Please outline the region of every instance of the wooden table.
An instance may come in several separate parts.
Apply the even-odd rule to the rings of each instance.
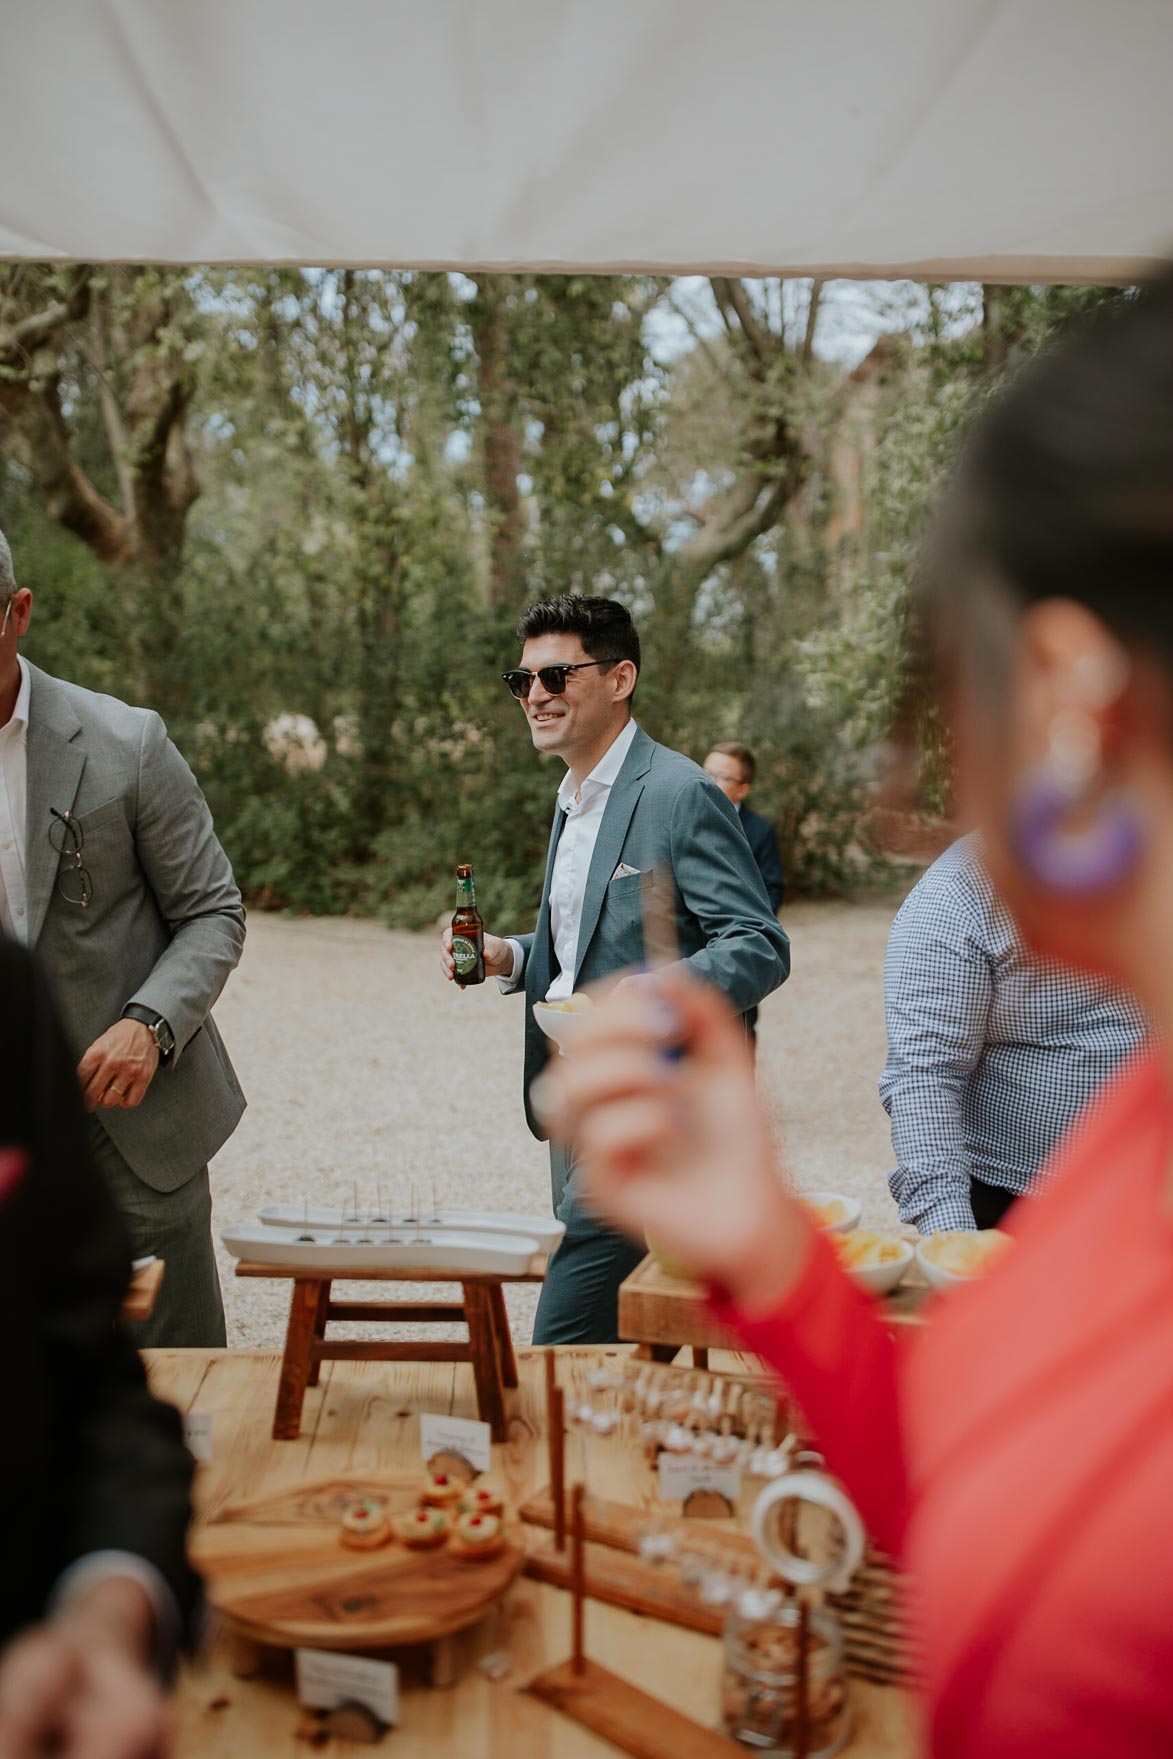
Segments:
[[[450,1690],[424,1685],[413,1651],[401,1656],[401,1724],[378,1750],[323,1735],[295,1705],[290,1658],[270,1652],[253,1678],[235,1676],[231,1643],[222,1636],[179,1683],[179,1759],[304,1759],[308,1751],[332,1759],[359,1759],[375,1750],[410,1759],[599,1759],[616,1749],[516,1688],[570,1652],[570,1600],[558,1589],[521,1578],[496,1613],[461,1639],[461,1678]],[[341,1471],[404,1473],[421,1469],[417,1421],[421,1411],[477,1416],[472,1370],[469,1366],[437,1363],[324,1362],[319,1384],[307,1391],[301,1435],[275,1444],[269,1432],[280,1372],[280,1355],[240,1350],[147,1352],[152,1386],[184,1411],[212,1416],[212,1459],[198,1468],[196,1495],[200,1512]],[[591,1601],[586,1611],[586,1643],[591,1657],[710,1726],[716,1721],[722,1649],[715,1639]],[[519,1385],[492,1475],[515,1507],[547,1483],[541,1350],[518,1352]],[[575,1430],[567,1438],[567,1475],[584,1478],[591,1494],[655,1506],[654,1478],[635,1451]],[[913,1759],[916,1750],[904,1693],[852,1682],[857,1729],[847,1759]],[[604,1352],[559,1350],[559,1370],[570,1403],[586,1394],[585,1374]],[[502,1650],[509,1656],[511,1674],[495,1683],[478,1670],[476,1660]],[[712,1363],[717,1372],[752,1369],[752,1358],[722,1356]],[[745,1751],[729,1743],[730,1759]]]
[[[120,1316],[123,1322],[140,1322],[150,1318],[153,1312],[165,1273],[165,1260],[155,1257],[148,1263],[133,1272],[125,1294]]]
[[[654,1360],[671,1361],[682,1348],[691,1347],[694,1364],[705,1366],[709,1350],[729,1341],[709,1310],[702,1285],[669,1275],[651,1256],[644,1259],[620,1286],[618,1301],[618,1327],[622,1337],[637,1344],[642,1355]],[[922,1323],[921,1310],[931,1293],[917,1266],[913,1266],[898,1290],[878,1304],[886,1321],[893,1325]]]

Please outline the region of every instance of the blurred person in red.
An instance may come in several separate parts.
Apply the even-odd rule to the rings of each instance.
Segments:
[[[709,1279],[717,1306],[741,1341],[782,1375],[877,1538],[900,1556],[915,1581],[928,1749],[940,1759],[1167,1759],[1173,1748],[1173,1571],[1168,1567],[1173,1449],[1173,276],[1167,276],[1046,352],[981,419],[946,503],[927,570],[928,607],[949,689],[962,810],[982,830],[989,871],[1029,945],[1042,955],[1131,988],[1157,1025],[1154,1041],[1054,1151],[1046,1192],[1007,1218],[1014,1242],[984,1279],[944,1295],[924,1330],[897,1342],[780,1180],[741,1034],[715,994],[667,975],[660,1000],[628,992],[597,1008],[538,1096],[548,1126],[579,1143],[589,1201],[634,1235],[647,1232]],[[671,998],[682,1059],[664,1056],[663,994]]]
[[[179,1651],[191,1641],[201,1602],[197,1578],[184,1555],[193,1468],[176,1410],[151,1397],[139,1357],[118,1321],[130,1273],[129,1240],[113,1200],[89,1154],[85,1114],[72,1060],[40,974],[28,952],[0,938],[0,1334],[5,1338],[5,1425],[0,1450],[0,1503],[6,1521],[0,1578],[0,1759],[161,1759],[173,1746],[165,1689]]]

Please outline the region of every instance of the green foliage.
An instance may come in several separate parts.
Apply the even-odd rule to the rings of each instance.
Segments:
[[[811,290],[780,283],[743,284],[744,321],[733,283],[679,285],[646,277],[460,276],[348,271],[135,271],[95,281],[95,319],[60,345],[73,455],[113,507],[123,478],[93,363],[97,317],[124,341],[109,384],[128,403],[164,370],[187,403],[185,439],[200,491],[176,526],[167,568],[151,574],[104,565],[54,522],[0,417],[0,519],[37,605],[28,654],[51,671],[134,700],[149,674],[175,737],[196,767],[247,896],[258,905],[310,913],[369,912],[398,927],[423,928],[452,912],[456,862],[475,863],[480,907],[491,926],[525,929],[534,919],[559,766],[542,764],[497,674],[517,657],[512,626],[529,598],[574,588],[614,593],[637,611],[646,643],[637,710],[647,730],[702,759],[713,742],[744,737],[759,753],[754,804],[777,820],[791,892],[837,893],[876,873],[864,827],[880,756],[900,707],[907,671],[905,624],[920,535],[967,420],[999,381],[1101,290],[899,289],[878,321],[892,332],[854,375],[811,356],[804,341]],[[921,729],[926,806],[941,808],[948,785],[948,747],[931,716]],[[61,271],[8,274],[0,317],[55,289]],[[143,672],[144,622],[167,624],[166,660]],[[688,337],[674,352],[656,341],[688,292]]]

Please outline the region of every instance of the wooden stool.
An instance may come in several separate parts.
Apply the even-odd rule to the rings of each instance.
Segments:
[[[293,1290],[272,1433],[274,1439],[295,1439],[299,1434],[306,1386],[318,1384],[322,1360],[368,1360],[410,1362],[468,1362],[474,1369],[479,1417],[490,1425],[495,1443],[506,1439],[505,1390],[518,1387],[517,1367],[503,1297],[502,1283],[543,1281],[546,1259],[538,1256],[526,1274],[505,1276],[438,1269],[414,1270],[406,1277],[402,1269],[378,1270],[341,1264],[315,1270],[242,1260],[236,1266],[237,1276],[291,1279]],[[329,1321],[368,1323],[464,1323],[468,1329],[468,1341],[327,1341],[325,1334]],[[461,1301],[341,1301],[331,1298],[334,1281],[460,1282]]]

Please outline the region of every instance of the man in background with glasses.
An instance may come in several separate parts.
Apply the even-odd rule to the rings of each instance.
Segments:
[[[577,989],[644,961],[644,906],[652,880],[675,896],[679,953],[697,977],[723,990],[739,1013],[754,1007],[789,975],[789,944],[773,913],[744,834],[729,801],[691,760],[654,742],[632,719],[631,707],[640,668],[640,639],[626,607],[608,598],[569,595],[532,605],[518,623],[522,665],[502,676],[525,714],[534,746],[564,761],[535,933],[506,938],[485,934],[485,966],[506,991],[524,991],[527,1000],[524,1090],[527,1120],[538,1138],[545,1136],[531,1093],[551,1048],[531,1014],[533,1001],[563,1001]],[[567,1227],[542,1289],[533,1337],[538,1344],[615,1342],[618,1288],[646,1249],[605,1228],[580,1204],[571,1147],[550,1143],[554,1211]],[[445,974],[453,978],[450,930],[445,932],[442,955]]]
[[[736,812],[762,877],[772,909],[776,915],[783,901],[785,887],[776,829],[771,821],[748,807],[746,801],[756,776],[756,759],[751,749],[740,741],[715,745],[705,759],[703,768],[731,802]],[[756,1046],[756,1025],[758,1010],[754,1007],[744,1015],[748,1037]]]
[[[214,1346],[226,1343],[224,1313],[212,1242],[208,1162],[235,1129],[245,1100],[209,1012],[244,946],[244,908],[197,782],[156,715],[51,677],[18,656],[17,641],[30,625],[32,594],[17,586],[9,546],[0,532],[0,931],[38,952],[63,1018],[90,1122],[90,1147],[128,1223],[135,1255],[166,1259],[164,1282],[152,1319],[133,1329],[139,1346]]]

